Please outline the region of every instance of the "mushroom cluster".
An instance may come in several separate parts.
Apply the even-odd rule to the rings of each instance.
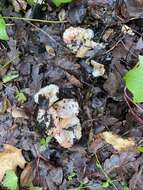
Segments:
[[[76,54],[76,57],[81,58],[87,57],[86,56],[90,49],[91,50],[95,48],[97,48],[101,49],[105,47],[101,44],[94,41],[93,42],[94,34],[93,30],[89,29],[85,29],[80,27],[70,27],[66,29],[63,34],[63,40],[68,48],[72,51],[72,53]]]
[[[40,123],[44,123],[46,126],[48,134],[54,137],[62,147],[67,148],[71,147],[74,143],[75,141],[80,139],[81,137],[81,126],[79,118],[77,117],[79,112],[79,107],[78,102],[73,99],[65,99],[59,100],[58,96],[59,92],[59,88],[57,85],[51,84],[41,89],[35,94],[34,98],[35,102],[39,105],[39,108],[37,116],[37,121]]]

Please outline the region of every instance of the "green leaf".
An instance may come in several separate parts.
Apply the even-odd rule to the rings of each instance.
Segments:
[[[131,70],[127,72],[124,78],[125,82],[126,82],[126,86],[130,92],[131,92],[133,96],[133,100],[135,103],[139,103],[143,102],[143,56],[139,56],[139,63]]]
[[[45,140],[45,138],[41,138],[40,141],[40,152],[44,151],[44,149],[45,151],[53,137],[52,136],[48,136],[48,138],[47,136]]]
[[[126,182],[121,182],[121,184],[123,188],[123,190],[129,190],[129,189]]]
[[[102,168],[101,164],[97,161],[96,163],[96,167],[100,169],[102,169]]]
[[[18,186],[18,179],[14,171],[12,170],[8,170],[6,173],[6,174],[2,183],[4,186],[5,187],[10,189],[11,190],[16,190]]]
[[[11,81],[19,77],[19,74],[17,73],[12,73],[14,74],[5,75],[2,79],[3,82],[6,83]]]
[[[27,101],[27,97],[25,95],[22,91],[16,91],[16,98],[19,102],[23,103]]]
[[[68,177],[68,181],[72,181],[74,177],[77,177],[77,173],[73,171],[73,173],[72,171]]]
[[[35,5],[37,0],[27,0],[27,3],[31,6]]]
[[[143,146],[138,146],[137,149],[139,153],[143,153]]]
[[[58,7],[63,3],[69,3],[73,1],[71,0],[52,0],[53,3]]]
[[[109,187],[111,185],[107,182],[109,181],[104,181],[106,182],[102,182],[101,186],[105,188]]]
[[[3,18],[2,17],[1,15],[0,17],[0,39],[3,40],[8,40],[9,38],[6,31],[6,24]]]

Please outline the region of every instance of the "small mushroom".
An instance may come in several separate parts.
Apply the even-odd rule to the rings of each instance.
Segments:
[[[49,85],[39,90],[39,92],[35,94],[34,99],[37,104],[39,104],[39,97],[41,96],[46,98],[49,102],[49,106],[50,106],[55,102],[58,100],[57,94],[59,93],[59,87],[56,85],[53,84]]]

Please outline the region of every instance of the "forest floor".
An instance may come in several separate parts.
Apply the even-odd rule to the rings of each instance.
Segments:
[[[32,183],[35,186],[42,187],[43,190],[79,190],[83,189],[92,190],[126,190],[130,189],[139,190],[143,190],[143,178],[142,169],[143,155],[135,149],[128,149],[128,147],[118,148],[116,144],[125,139],[130,138],[137,146],[142,147],[143,127],[132,114],[125,99],[124,89],[125,85],[123,78],[126,72],[136,64],[143,48],[142,34],[143,30],[143,20],[139,14],[135,20],[134,17],[137,10],[130,12],[130,5],[126,4],[122,1],[104,0],[83,0],[63,5],[57,8],[48,1],[41,5],[36,5],[32,7],[28,5],[26,9],[21,6],[18,12],[15,6],[7,1],[0,2],[0,14],[5,17],[18,17],[22,19],[5,18],[9,40],[7,41],[0,41],[0,75],[1,79],[7,75],[16,73],[19,76],[8,82],[0,81],[0,143],[2,153],[4,144],[9,144],[22,150],[22,153],[26,161],[26,165],[23,169],[19,167],[16,171],[20,181],[20,189],[24,189]],[[34,96],[40,89],[53,83],[59,87],[59,99],[74,99],[79,104],[79,112],[78,116],[82,130],[81,139],[76,139],[71,147],[67,148],[58,143],[55,137],[48,136],[48,129],[44,126],[39,125],[37,121],[37,114],[39,110],[39,105],[35,103]],[[76,56],[66,44],[63,38],[63,34],[67,28],[72,27],[90,28],[94,33],[93,41],[98,43],[99,47],[91,48],[87,53],[81,57]],[[94,76],[91,60],[101,64],[105,71],[99,76]],[[103,135],[105,131],[109,135],[113,135],[111,139],[107,140]],[[29,18],[41,20],[39,22],[31,21]],[[52,23],[44,23],[42,20],[50,20]],[[21,95],[15,96],[20,91]],[[22,18],[28,18],[23,21]],[[115,141],[119,138],[118,142]]]

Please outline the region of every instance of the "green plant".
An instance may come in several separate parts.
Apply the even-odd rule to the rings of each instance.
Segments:
[[[69,3],[73,1],[71,0],[52,0],[52,1],[58,8],[61,4],[65,3]]]
[[[77,177],[77,174],[74,170],[73,173],[72,171],[68,177],[67,176],[68,181],[72,181],[74,177]]]
[[[2,40],[6,40],[6,42],[9,38],[6,31],[6,25],[5,21],[1,15],[0,17],[0,39]]]
[[[27,3],[31,6],[35,5],[37,1],[38,0],[27,0]]]
[[[4,180],[2,182],[3,186],[11,190],[17,190],[18,186],[18,179],[14,171],[12,170],[8,170],[5,175]]]
[[[2,78],[3,83],[7,83],[19,77],[19,74],[14,72],[14,73],[6,75]]]
[[[18,91],[17,89],[16,94],[16,99],[21,103],[23,103],[27,101],[27,97],[25,95],[22,91]]]
[[[80,180],[79,185],[78,187],[69,188],[68,190],[80,190],[85,189],[86,185],[86,182],[82,181],[81,182]],[[72,171],[68,177],[67,175],[67,180],[70,182],[75,178],[77,177],[77,173],[74,171]]]
[[[101,186],[105,188],[106,188],[113,185],[113,183],[112,179],[108,178],[106,181],[102,182]]]
[[[143,153],[143,146],[138,146],[137,149],[139,153]]]
[[[84,182],[80,182],[80,185],[78,187],[67,189],[70,190],[80,190],[85,189],[85,183]]]
[[[40,143],[40,151],[42,151],[46,150],[46,149],[48,146],[53,137],[51,136],[49,136],[45,138],[41,138],[40,141],[39,145]]]
[[[121,184],[123,188],[123,190],[129,190],[129,189],[126,182],[121,182]]]
[[[135,67],[126,73],[126,74],[124,78],[126,85],[127,89],[132,93],[133,97],[134,104],[135,103],[139,103],[143,102],[143,56],[139,56],[139,61]]]

